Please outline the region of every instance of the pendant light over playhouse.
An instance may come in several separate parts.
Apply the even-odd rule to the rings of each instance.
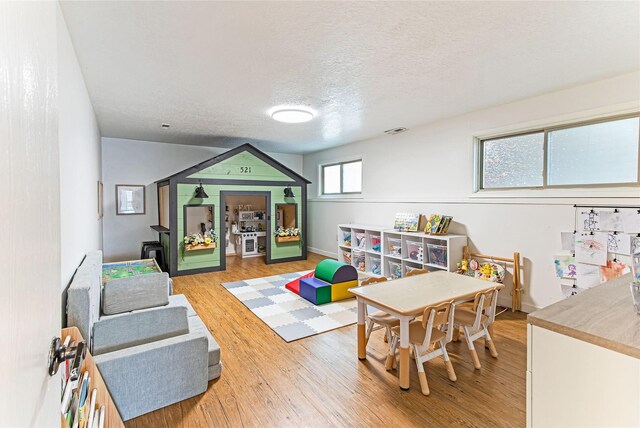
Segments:
[[[307,186],[310,182],[303,177],[251,145],[247,144],[200,163],[157,182],[159,225],[150,227],[158,231],[168,262],[170,276],[225,270],[226,266],[226,236],[230,225],[225,222],[225,197],[230,196],[263,196],[266,200],[266,240],[265,263],[272,263],[306,259],[306,214]]]

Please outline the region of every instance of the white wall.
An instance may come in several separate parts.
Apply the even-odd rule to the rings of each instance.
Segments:
[[[102,159],[104,186],[104,216],[103,245],[105,261],[113,261],[139,258],[141,242],[147,240],[154,240],[159,237],[149,226],[158,224],[157,197],[155,181],[162,179],[205,160],[228,151],[228,149],[111,138],[102,138]],[[115,213],[115,184],[141,184],[146,186],[146,215],[121,216]],[[302,155],[266,153],[298,173],[302,172]]]
[[[474,137],[596,117],[602,115],[640,110],[640,73],[637,72],[440,121],[411,129],[405,133],[366,140],[304,156],[304,175],[313,182],[309,191],[308,219],[310,249],[335,254],[337,245],[335,232],[337,224],[353,222],[392,226],[395,212],[443,213],[453,215],[456,222],[449,232],[467,234],[474,249],[483,253],[507,256],[518,250],[525,259],[523,309],[529,311],[536,307],[542,307],[561,299],[561,292],[553,271],[552,256],[560,247],[560,231],[572,231],[574,227],[574,203],[592,203],[640,204],[640,191],[638,187],[559,189],[473,193],[473,143]],[[363,196],[358,199],[326,199],[318,196],[319,164],[358,158],[363,158]],[[507,293],[501,293],[501,302],[510,302]]]
[[[59,115],[58,132],[60,147],[60,203],[61,225],[61,285],[64,289],[87,252],[102,248],[102,221],[98,219],[97,202],[97,183],[101,178],[101,145],[100,132],[94,112],[67,28],[60,8],[57,3],[57,30],[59,99]]]

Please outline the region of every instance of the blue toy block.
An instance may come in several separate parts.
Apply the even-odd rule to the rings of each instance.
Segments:
[[[309,278],[304,278],[300,280],[299,295],[314,304],[319,305],[331,302],[331,284],[314,277]]]

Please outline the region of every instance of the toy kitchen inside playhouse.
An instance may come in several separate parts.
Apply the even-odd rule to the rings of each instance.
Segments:
[[[253,210],[241,210],[240,207],[234,211],[236,218],[231,228],[231,232],[234,237],[235,251],[236,255],[244,258],[264,255],[266,250],[266,212],[263,210],[251,211]]]

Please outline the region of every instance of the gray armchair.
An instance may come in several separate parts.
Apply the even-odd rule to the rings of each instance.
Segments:
[[[218,377],[221,371],[220,348],[209,331],[183,295],[169,296],[170,280],[165,273],[151,274],[111,281],[102,289],[102,252],[91,252],[79,268],[68,290],[67,311],[67,324],[78,328],[88,344],[95,361],[123,420],[128,420],[146,413],[202,393],[207,390],[207,382]]]

